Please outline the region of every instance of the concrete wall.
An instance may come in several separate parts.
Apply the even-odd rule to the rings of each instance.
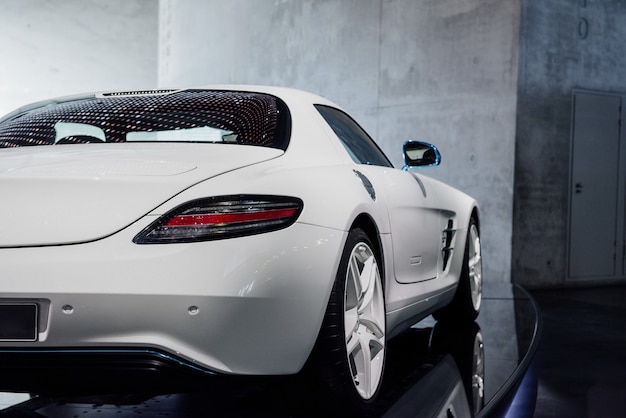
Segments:
[[[4,114],[18,106],[34,101],[62,95],[101,90],[156,87],[157,81],[157,54],[158,0],[0,0],[0,114]]]
[[[400,144],[409,137],[435,142],[443,152],[443,166],[426,172],[467,191],[479,199],[483,208],[485,265],[488,279],[507,281],[512,270],[513,280],[530,287],[561,286],[565,283],[568,203],[569,147],[571,119],[571,93],[573,88],[626,93],[626,84],[621,70],[626,63],[626,9],[623,0],[556,0],[548,2],[525,0],[244,0],[51,0],[0,0],[0,115],[24,103],[55,96],[95,90],[149,88],[158,84],[168,86],[230,82],[285,85],[310,90],[330,98],[352,112],[382,146],[396,165],[400,165]],[[518,73],[518,29],[519,35],[519,78]]]
[[[566,282],[567,258],[568,207],[572,94],[573,88],[625,93],[626,85],[623,70],[626,66],[626,8],[623,0],[558,0],[547,2],[523,0],[520,36],[520,55],[516,152],[513,262],[513,280],[529,287],[552,287],[572,284]]]
[[[327,97],[344,107],[373,135],[397,167],[401,165],[400,148],[405,139],[421,139],[435,143],[443,153],[443,166],[424,172],[469,192],[480,201],[483,213],[483,250],[487,280],[510,281],[513,196],[513,171],[516,103],[519,0],[469,0],[462,2],[447,0],[229,0],[160,0],[159,83],[161,87],[223,83],[244,83],[282,85],[309,90]]]

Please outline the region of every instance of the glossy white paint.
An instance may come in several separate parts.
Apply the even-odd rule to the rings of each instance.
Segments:
[[[134,144],[70,145],[0,150],[0,185],[13,197],[0,207],[0,300],[36,300],[42,305],[39,341],[32,343],[0,342],[0,348],[64,347],[69,348],[146,347],[163,350],[207,370],[240,374],[281,374],[298,372],[308,357],[318,334],[347,235],[357,216],[365,214],[375,225],[379,234],[370,238],[381,245],[388,338],[450,300],[459,277],[470,216],[477,204],[471,197],[425,176],[388,168],[356,165],[312,104],[333,104],[315,95],[285,88],[218,86],[222,89],[256,90],[282,97],[292,113],[292,139],[286,152],[238,145],[232,154],[229,146],[205,144]],[[138,245],[131,242],[134,236],[164,213],[195,198],[234,194],[267,194],[299,197],[305,205],[296,223],[287,229],[259,235],[198,243]],[[442,232],[450,218],[454,224],[454,249],[446,270],[442,266]],[[377,193],[373,200],[354,170],[367,176]]]
[[[252,147],[224,147],[217,144],[185,144],[184,148],[177,144],[92,144],[88,146],[28,147],[1,150],[0,171],[3,200],[12,203],[0,206],[0,247],[47,245],[84,242],[102,238],[121,230],[182,190],[204,180],[241,167],[277,157],[284,152],[275,149]]]

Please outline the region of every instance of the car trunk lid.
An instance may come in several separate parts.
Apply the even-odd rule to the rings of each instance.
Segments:
[[[30,147],[0,150],[0,247],[12,247],[58,245],[92,241],[105,237],[121,230],[142,217],[175,195],[199,182],[232,170],[278,157],[283,154],[283,150],[250,146],[218,144],[175,144],[171,143],[149,144],[127,144],[91,144]]]

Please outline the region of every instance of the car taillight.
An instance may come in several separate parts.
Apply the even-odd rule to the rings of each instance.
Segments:
[[[132,241],[138,244],[175,243],[204,241],[237,237],[268,232],[286,228],[295,222],[303,208],[303,202],[297,198],[277,196],[255,195],[237,195],[205,198],[188,202],[166,213],[139,233]]]

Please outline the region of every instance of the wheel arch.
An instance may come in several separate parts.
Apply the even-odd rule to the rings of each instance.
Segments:
[[[382,278],[383,288],[385,287],[385,269],[386,261],[385,263],[384,253],[378,227],[373,218],[368,213],[360,213],[355,219],[350,227],[350,230],[357,228],[359,228],[363,230],[371,240],[374,247],[374,251],[378,259],[380,266],[379,270]]]
[[[470,217],[470,221],[473,219],[478,230],[480,233],[480,221],[479,210],[477,206],[472,207],[472,211]]]

